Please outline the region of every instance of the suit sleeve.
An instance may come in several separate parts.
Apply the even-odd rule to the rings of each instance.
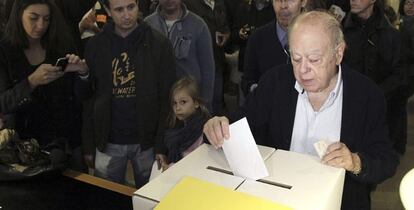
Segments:
[[[391,43],[392,57],[390,65],[389,63],[389,68],[391,68],[390,72],[391,71],[389,76],[381,83],[379,85],[384,92],[387,99],[388,99],[392,97],[393,93],[398,87],[402,85],[405,78],[406,73],[405,75],[406,70],[404,64],[403,66],[402,51],[402,42],[400,34],[396,31],[392,31],[392,38]]]
[[[205,100],[207,107],[211,110],[212,106],[212,102],[214,89],[215,71],[215,65],[213,52],[213,48],[210,34],[207,26],[203,20],[203,26],[200,35],[197,40],[197,60],[198,60],[201,72],[201,85],[200,83],[201,90],[200,90],[202,98]]]
[[[32,91],[29,84],[28,79],[26,78],[20,81],[12,81],[11,75],[9,75],[9,72],[13,71],[10,66],[11,66],[7,58],[3,48],[1,48],[0,57],[0,112],[5,114],[13,112],[17,110],[21,107],[29,103],[32,99],[31,93]]]
[[[398,156],[392,148],[390,140],[388,136],[388,130],[385,117],[386,103],[379,90],[372,93],[370,99],[367,103],[367,110],[365,130],[363,136],[365,142],[358,152],[361,159],[362,169],[359,175],[356,176],[350,173],[352,177],[358,181],[365,183],[377,184],[392,176],[394,174],[399,163]]]
[[[245,53],[243,75],[242,74],[241,87],[243,92],[246,97],[249,94],[251,86],[259,81],[259,68],[257,54],[257,50],[256,46],[258,45],[258,38],[256,34],[253,34],[251,38],[248,40],[246,49]]]
[[[166,154],[166,148],[163,142],[164,133],[166,125],[166,120],[170,106],[169,99],[169,93],[172,86],[176,80],[175,59],[173,54],[172,47],[168,40],[164,39],[162,43],[160,48],[161,50],[160,59],[162,62],[160,63],[159,70],[160,76],[159,74],[160,82],[159,80],[160,88],[159,98],[160,104],[160,113],[158,121],[157,134],[156,133],[155,152],[157,154]]]
[[[82,100],[82,121],[83,119],[82,128],[82,147],[84,154],[90,154],[94,155],[96,150],[94,149],[96,148],[94,136],[93,116],[94,110],[94,102],[95,98],[93,97],[94,93],[94,87],[93,89],[95,71],[94,70],[94,66],[93,61],[95,60],[93,54],[94,51],[93,44],[91,44],[92,40],[90,40],[87,45],[85,51],[85,59],[87,64],[89,68],[89,76],[86,80],[82,80],[78,76],[75,82],[75,93],[80,100]]]

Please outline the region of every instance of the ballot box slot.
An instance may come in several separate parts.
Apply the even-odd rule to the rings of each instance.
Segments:
[[[259,182],[270,185],[287,189],[291,189],[292,187],[292,186],[284,184],[271,181],[262,179],[257,180],[257,182]],[[233,172],[223,169],[211,166],[208,166],[207,169],[222,173],[235,176],[234,175]]]
[[[238,189],[246,180],[243,180],[235,189],[236,192]]]

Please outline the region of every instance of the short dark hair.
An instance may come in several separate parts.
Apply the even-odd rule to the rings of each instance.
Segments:
[[[109,4],[109,0],[98,0],[99,2],[108,8],[110,8]],[[139,4],[138,1],[139,0],[136,0],[136,3]]]
[[[25,31],[23,26],[22,19],[23,11],[31,5],[36,4],[44,4],[49,7],[50,15],[50,21],[47,30],[41,39],[41,43],[43,48],[51,50],[61,54],[64,54],[74,50],[74,43],[71,36],[70,37],[70,32],[62,15],[59,8],[56,6],[52,0],[15,0],[10,15],[9,19],[6,26],[4,36],[4,40],[10,43],[14,47],[22,48],[25,49],[29,47],[29,42]]]
[[[404,9],[405,2],[408,0],[401,0],[399,6],[398,11],[401,16],[406,16]]]

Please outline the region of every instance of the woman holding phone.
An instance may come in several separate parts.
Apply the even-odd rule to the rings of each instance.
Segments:
[[[76,73],[64,73],[68,72],[77,72],[84,75],[88,70],[84,61],[74,54],[74,45],[59,10],[51,0],[15,0],[5,30],[3,39],[0,43],[0,112],[8,116],[7,126],[15,129],[22,139],[35,138],[42,147],[58,147],[62,149],[77,146],[76,142],[80,142],[80,104],[76,100],[73,89],[78,77]],[[66,57],[68,65],[63,68],[55,65],[60,57]],[[64,150],[66,152],[75,150]]]

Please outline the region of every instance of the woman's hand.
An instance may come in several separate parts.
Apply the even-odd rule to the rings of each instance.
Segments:
[[[31,88],[33,89],[41,85],[49,84],[51,82],[63,76],[64,72],[60,70],[62,68],[54,66],[50,64],[41,64],[33,73],[28,76],[28,80]]]

